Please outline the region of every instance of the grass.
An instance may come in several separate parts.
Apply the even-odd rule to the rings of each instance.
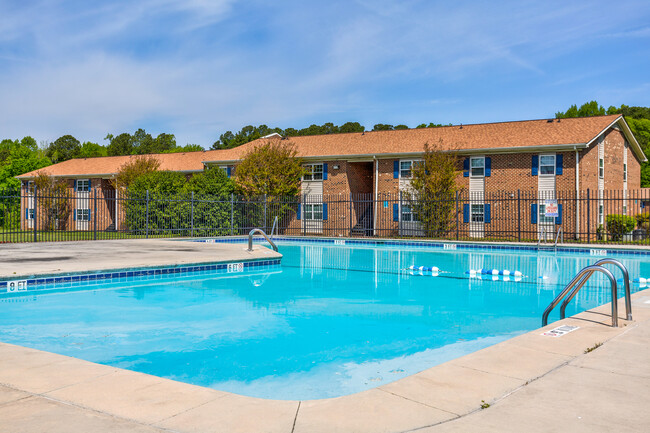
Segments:
[[[584,353],[586,354],[591,352],[602,346],[604,344],[601,342],[597,343],[595,343],[595,345],[586,349],[585,349]]]

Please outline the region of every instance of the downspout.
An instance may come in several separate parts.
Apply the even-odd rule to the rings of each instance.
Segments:
[[[575,238],[578,239],[580,238],[580,182],[579,177],[580,179],[579,162],[579,152],[577,148],[574,148],[575,152],[575,174],[576,196],[576,223],[575,221],[576,231]]]
[[[376,236],[377,226],[377,216],[378,194],[378,178],[379,172],[378,161],[375,154],[373,157],[375,164],[375,176],[374,201],[373,224],[373,236]]]

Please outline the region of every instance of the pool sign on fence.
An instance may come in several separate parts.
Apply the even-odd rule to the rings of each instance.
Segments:
[[[546,199],[545,202],[545,216],[548,217],[556,217],[556,219],[559,215],[558,210],[558,205],[557,200],[553,199]]]

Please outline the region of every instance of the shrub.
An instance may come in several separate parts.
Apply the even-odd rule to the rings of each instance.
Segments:
[[[622,240],[624,234],[629,232],[633,230],[636,226],[636,222],[634,218],[626,215],[611,214],[607,216],[607,228],[609,233],[614,241],[618,241]]]
[[[650,222],[650,213],[640,213],[635,216],[635,218],[637,222],[638,227],[643,228],[645,222],[646,224]]]

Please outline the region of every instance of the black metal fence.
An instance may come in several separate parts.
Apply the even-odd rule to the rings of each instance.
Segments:
[[[470,195],[464,192],[446,196],[411,199],[404,194],[307,195],[291,197],[269,197],[209,196],[192,193],[174,196],[157,197],[148,192],[139,195],[107,189],[93,189],[86,191],[68,191],[61,193],[43,190],[0,192],[0,242],[29,242],[167,237],[175,236],[204,237],[226,236],[247,234],[252,228],[262,228],[269,234],[274,227],[277,234],[300,236],[364,237],[537,242],[552,242],[557,238],[565,242],[650,244],[650,189],[622,191],[570,191],[532,192],[519,190]]]

